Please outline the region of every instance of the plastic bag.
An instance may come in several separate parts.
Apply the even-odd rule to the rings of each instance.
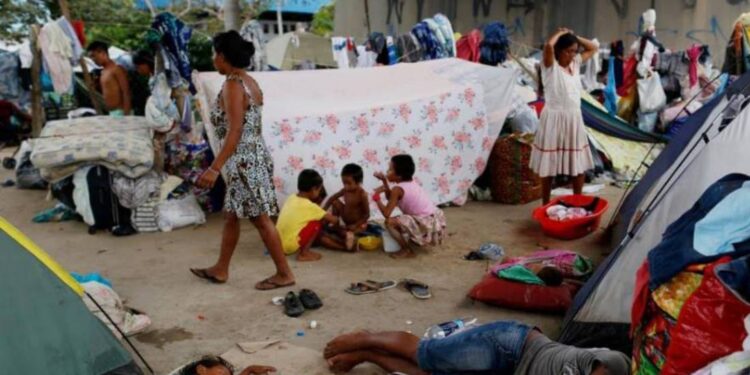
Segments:
[[[42,190],[47,188],[47,183],[41,176],[40,170],[33,165],[30,159],[31,152],[29,151],[21,155],[20,160],[16,169],[16,181],[18,188],[25,189],[38,189]]]
[[[637,80],[637,86],[639,101],[639,110],[644,113],[657,112],[666,105],[666,95],[663,88],[659,74],[655,71],[650,73],[649,77]]]
[[[662,371],[663,375],[692,373],[702,368],[708,363],[742,349],[742,344],[747,335],[744,328],[743,320],[750,312],[750,304],[737,298],[733,291],[726,288],[716,274],[715,270],[717,266],[728,262],[729,258],[725,257],[714,263],[705,270],[702,284],[685,303],[680,312],[678,323],[672,333],[672,340],[667,352],[667,358]]]
[[[536,133],[539,126],[539,119],[536,115],[533,109],[527,106],[523,106],[522,108],[519,108],[517,114],[513,118],[509,119],[509,123],[511,127],[511,130],[515,133]]]
[[[645,113],[641,111],[638,111],[638,128],[643,131],[653,133],[655,129],[658,118],[658,112],[651,112]]]
[[[158,225],[160,230],[166,232],[179,228],[191,225],[197,225],[206,223],[205,215],[198,203],[196,197],[192,194],[187,194],[184,198],[165,201],[159,204],[158,215]]]

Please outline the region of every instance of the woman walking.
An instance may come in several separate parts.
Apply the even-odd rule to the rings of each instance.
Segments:
[[[531,168],[542,178],[543,204],[547,204],[550,200],[552,180],[555,176],[565,175],[573,177],[573,189],[575,194],[581,194],[585,180],[585,171],[594,167],[581,111],[581,92],[580,67],[582,63],[592,57],[597,50],[596,45],[588,40],[577,36],[570,30],[561,27],[546,43],[544,49],[542,73],[545,101],[545,106],[541,114],[540,126],[536,134],[530,161]]]
[[[227,190],[224,206],[225,218],[220,255],[215,265],[205,269],[190,269],[196,276],[218,284],[228,281],[230,261],[239,239],[240,225],[239,219],[248,218],[257,229],[276,266],[276,274],[254,285],[257,290],[268,290],[295,285],[295,280],[284,255],[279,235],[270,217],[278,215],[279,210],[273,180],[273,163],[262,136],[261,121],[263,95],[256,81],[243,70],[250,64],[254,51],[252,43],[246,42],[235,30],[216,35],[213,40],[214,54],[213,63],[218,72],[227,77],[211,114],[217,138],[221,141],[222,147],[209,169],[204,172],[196,183],[200,187],[212,187],[223,169],[226,180]]]

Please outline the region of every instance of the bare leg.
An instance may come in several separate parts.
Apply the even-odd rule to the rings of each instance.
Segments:
[[[220,281],[224,281],[228,280],[230,262],[236,247],[239,239],[240,225],[238,217],[232,213],[227,212],[224,214],[225,220],[223,231],[220,252],[217,262],[212,266],[206,269],[206,273]]]
[[[325,358],[331,358],[339,354],[356,351],[366,350],[370,351],[375,350],[385,352],[416,363],[416,354],[420,340],[417,336],[404,332],[388,332],[372,333],[364,331],[357,332],[340,336],[328,343],[324,351]]]
[[[296,259],[301,262],[305,262],[316,261],[320,260],[322,258],[322,254],[312,251],[311,248],[315,241],[315,239],[311,239],[308,243],[301,247]]]
[[[278,285],[287,285],[292,284],[295,280],[294,276],[288,264],[281,244],[281,240],[277,230],[273,223],[267,215],[262,215],[259,217],[250,219],[257,229],[276,267],[276,272],[268,281]]]
[[[324,233],[318,238],[318,243],[322,246],[328,249],[338,251],[348,251],[345,244],[337,238]]]
[[[407,258],[412,258],[416,256],[416,255],[412,250],[409,244],[406,240],[401,233],[401,227],[399,223],[394,220],[388,219],[386,223],[386,227],[388,231],[391,235],[397,242],[401,248],[399,251],[390,255],[391,257],[396,259]]]
[[[542,186],[542,201],[543,205],[545,205],[550,202],[551,195],[552,177],[543,177],[541,178]]]
[[[579,174],[573,178],[573,188],[574,194],[578,195],[582,195],[583,189],[585,182],[585,174]]]
[[[380,367],[390,373],[395,372],[399,372],[411,375],[428,375],[428,373],[421,370],[416,363],[405,359],[373,351],[357,351],[337,355],[327,360],[331,370],[337,373],[348,373],[355,367],[360,364],[367,362],[372,363]]]

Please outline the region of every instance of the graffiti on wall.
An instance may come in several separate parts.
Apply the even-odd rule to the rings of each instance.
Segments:
[[[475,18],[479,17],[481,11],[482,16],[486,18],[490,15],[491,7],[493,0],[473,0],[473,15]]]
[[[525,14],[528,14],[535,9],[535,0],[508,0],[507,2],[506,11],[508,12],[512,9],[516,8],[520,8],[524,9]]]

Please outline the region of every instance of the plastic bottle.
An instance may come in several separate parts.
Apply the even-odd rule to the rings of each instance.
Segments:
[[[477,322],[477,318],[464,318],[462,319],[458,319],[451,321],[438,324],[428,328],[424,336],[425,338],[436,339],[444,338],[456,333],[475,326]]]

